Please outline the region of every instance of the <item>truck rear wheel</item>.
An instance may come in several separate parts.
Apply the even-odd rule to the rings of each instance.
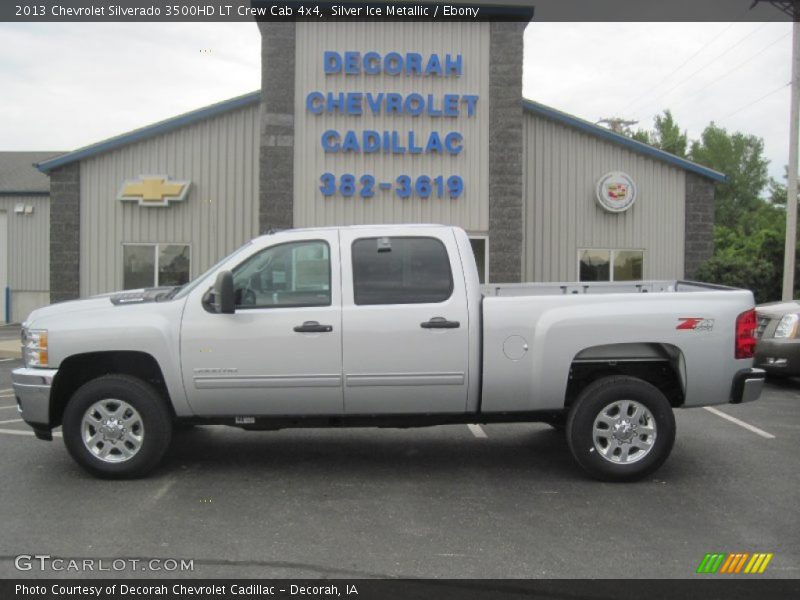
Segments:
[[[172,430],[172,422],[170,413],[159,393],[149,384],[137,378],[126,375],[106,375],[86,383],[76,391],[65,408],[63,419],[63,435],[65,444],[70,454],[81,466],[94,475],[105,478],[131,478],[145,475],[160,462],[170,443]]]
[[[583,469],[596,479],[607,481],[630,481],[640,479],[658,469],[668,457],[674,444],[676,427],[671,405],[662,392],[654,386],[638,378],[627,376],[611,376],[595,381],[583,390],[571,408],[566,428],[567,438],[572,454]]]

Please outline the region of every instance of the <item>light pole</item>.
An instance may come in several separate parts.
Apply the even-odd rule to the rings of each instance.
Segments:
[[[796,253],[797,221],[798,169],[798,130],[800,123],[800,0],[754,0],[751,9],[761,2],[767,2],[785,13],[793,19],[793,30],[791,92],[790,125],[790,139],[786,215],[786,226],[782,296],[783,301],[792,300],[794,295],[794,280]]]
[[[800,14],[800,3],[794,1],[793,12],[793,37],[790,124],[790,140],[786,213],[787,217],[786,228],[782,301],[792,300],[794,295],[794,281],[796,250],[797,220],[798,170],[798,130],[800,123],[800,25],[798,18]]]

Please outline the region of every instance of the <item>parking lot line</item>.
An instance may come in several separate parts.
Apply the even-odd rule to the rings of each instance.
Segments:
[[[6,388],[8,389],[4,389],[0,390],[0,393],[4,393],[11,392],[14,390],[11,388]]]
[[[27,436],[32,436],[35,434],[31,431],[19,430],[0,428],[0,434],[18,435]],[[60,432],[53,431],[52,434],[55,437],[62,437],[62,433]]]
[[[8,420],[0,421],[0,424],[4,424],[18,422],[22,422],[22,419],[10,419],[12,420]]]
[[[14,396],[14,394],[0,394],[0,398],[13,398]]]
[[[12,358],[3,358],[5,359],[0,359],[0,362],[9,362],[18,359]]]
[[[467,424],[468,427],[472,433],[476,438],[486,438],[488,437],[484,430],[483,430],[479,424]]]
[[[0,406],[0,409],[6,409],[17,408],[17,406],[15,405],[11,405],[9,406]]]
[[[171,488],[176,482],[176,477],[169,477],[164,483],[151,497],[152,503],[158,502]]]
[[[708,411],[733,423],[738,425],[758,435],[767,439],[774,439],[776,436],[758,428],[743,421],[727,414],[713,407],[702,407]]]

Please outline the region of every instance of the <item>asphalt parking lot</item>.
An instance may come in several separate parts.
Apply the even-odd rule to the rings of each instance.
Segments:
[[[68,456],[59,437],[50,443],[36,440],[18,419],[8,375],[19,359],[0,361],[0,477],[0,577],[86,576],[92,573],[17,571],[13,562],[18,554],[40,554],[76,559],[154,558],[194,559],[194,570],[169,576],[289,578],[343,577],[620,578],[694,578],[696,568],[707,552],[767,552],[775,554],[762,578],[800,577],[800,523],[798,519],[800,430],[800,382],[769,384],[760,402],[718,408],[756,431],[704,409],[677,411],[678,438],[670,460],[652,477],[637,484],[609,484],[588,480],[574,464],[562,435],[543,425],[448,426],[414,430],[288,430],[277,432],[246,432],[226,427],[203,427],[177,434],[163,466],[148,479],[133,481],[99,481],[84,473]],[[163,572],[142,571],[137,576],[163,577]]]

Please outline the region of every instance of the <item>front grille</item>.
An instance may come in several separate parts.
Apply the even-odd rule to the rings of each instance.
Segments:
[[[757,339],[761,338],[770,321],[770,318],[766,316],[759,316],[757,322],[757,326],[755,334]]]

